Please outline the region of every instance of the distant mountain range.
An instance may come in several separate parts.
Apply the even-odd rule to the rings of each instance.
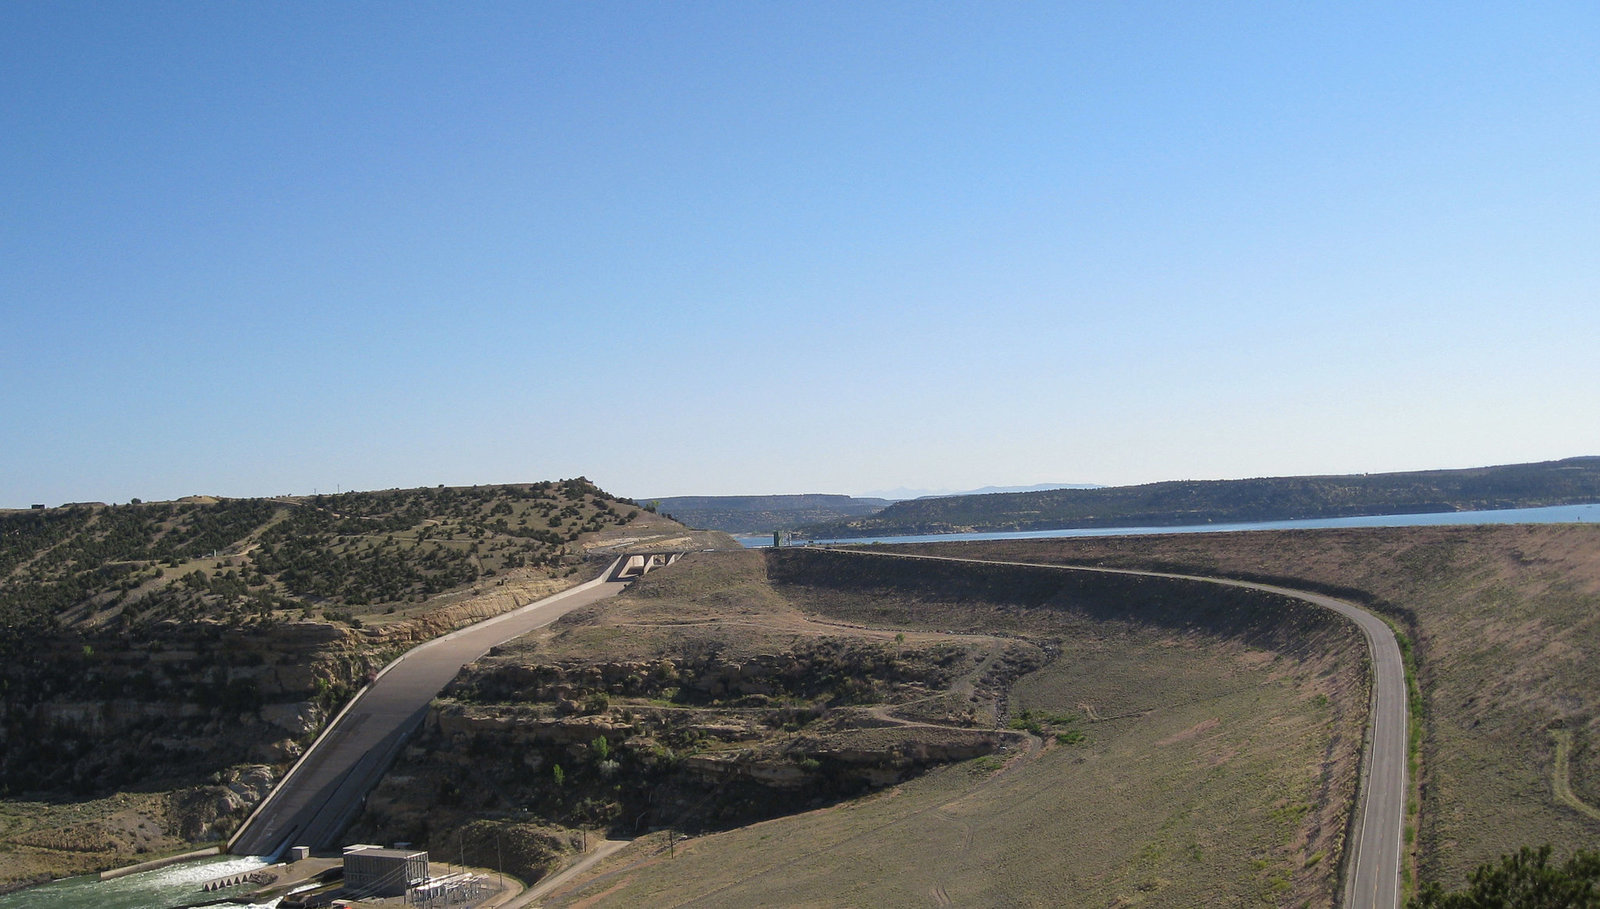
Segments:
[[[1557,461],[1467,469],[1372,474],[1205,481],[1172,481],[1124,487],[1076,488],[916,499],[897,502],[871,514],[805,525],[796,532],[818,540],[883,535],[1141,526],[1159,526],[1500,509],[1600,502],[1600,457],[1581,457]]]
[[[639,499],[642,503],[691,527],[740,534],[769,534],[774,531],[793,530],[804,525],[870,515],[892,504],[890,500],[882,498],[861,498],[838,494],[795,494],[791,495],[728,496],[683,496]]]
[[[658,511],[695,528],[742,534],[769,534],[775,531],[792,531],[806,525],[836,521],[871,515],[900,500],[936,495],[953,496],[1076,488],[1100,488],[1081,484],[1044,484],[1024,487],[985,487],[979,490],[939,493],[901,488],[879,496],[853,496],[838,494],[801,494],[734,496],[682,496],[639,499],[643,503],[654,503]]]
[[[1061,489],[1087,489],[1104,488],[1098,484],[1039,484],[1028,486],[987,486],[977,489],[957,491],[946,490],[913,489],[902,487],[891,490],[867,492],[863,498],[879,498],[892,501],[900,501],[914,499],[1019,492],[1034,492]]]

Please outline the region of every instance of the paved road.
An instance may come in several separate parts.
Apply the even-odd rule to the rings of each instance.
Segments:
[[[614,563],[596,579],[511,612],[459,630],[412,649],[385,668],[370,686],[345,708],[230,841],[228,851],[243,855],[275,855],[289,845],[308,845],[317,850],[332,846],[411,734],[421,724],[430,702],[465,664],[481,657],[491,648],[551,622],[570,611],[616,594],[628,583],[610,580],[618,564]]]
[[[1259,590],[1296,598],[1336,612],[1353,620],[1366,637],[1373,667],[1373,691],[1362,777],[1357,796],[1355,825],[1352,833],[1353,853],[1346,858],[1343,909],[1396,909],[1400,904],[1400,870],[1404,848],[1402,831],[1407,793],[1407,693],[1402,656],[1393,632],[1380,618],[1351,603],[1317,593],[1261,583],[1174,573],[974,559],[851,550],[828,550],[862,555],[1015,565],[1026,567],[1172,578]]]

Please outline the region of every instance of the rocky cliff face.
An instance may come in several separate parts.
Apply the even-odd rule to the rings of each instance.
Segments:
[[[87,795],[136,783],[145,786],[202,784],[243,764],[265,764],[280,772],[297,758],[341,704],[392,658],[423,641],[504,612],[572,582],[547,582],[535,592],[494,588],[412,618],[358,628],[341,622],[307,621],[236,623],[212,620],[159,622],[131,633],[97,635],[66,631],[35,642],[29,650],[0,667],[0,775],[8,794],[61,791]]]
[[[779,636],[781,647],[764,634],[698,625],[668,651],[617,660],[543,654],[543,644],[522,644],[467,668],[435,703],[423,730],[372,797],[351,836],[429,842],[475,817],[497,817],[541,824],[599,826],[628,831],[664,826],[694,830],[729,826],[816,806],[897,782],[939,764],[987,755],[1025,738],[1020,732],[995,728],[994,715],[1011,680],[1046,663],[1047,651],[1028,642],[925,636],[914,642],[875,632]],[[573,625],[592,632],[597,616],[573,615]],[[574,631],[557,625],[556,639]]]
[[[63,635],[43,642],[0,672],[0,773],[11,792],[66,790],[87,794],[128,784],[196,779],[248,761],[277,764],[292,760],[319,729],[339,699],[359,685],[383,654],[335,624],[301,622],[242,628],[207,622],[183,624],[166,622],[136,637]]]
[[[0,515],[0,891],[19,882],[108,868],[225,837],[321,730],[330,716],[386,662],[418,643],[542,598],[594,575],[619,548],[649,546],[666,537],[700,548],[724,544],[612,498],[581,479],[490,487],[435,488],[265,500],[213,500],[66,508]]]

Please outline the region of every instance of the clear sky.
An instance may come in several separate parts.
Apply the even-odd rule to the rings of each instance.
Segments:
[[[618,495],[741,494],[1236,477],[1476,466],[1600,452],[1600,3],[750,3],[62,3],[0,3],[0,506],[588,477]]]

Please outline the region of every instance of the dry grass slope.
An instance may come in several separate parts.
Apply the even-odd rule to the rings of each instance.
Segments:
[[[1425,704],[1418,865],[1423,878],[1457,888],[1474,867],[1525,845],[1552,843],[1560,856],[1600,840],[1600,821],[1559,798],[1554,783],[1558,729],[1571,738],[1569,782],[1577,800],[1600,806],[1600,527],[1585,525],[1495,526],[1286,531],[918,546],[922,551],[996,558],[1171,569],[1193,573],[1279,579],[1291,584],[1313,584],[1364,600],[1395,618],[1415,640]]]
[[[1012,640],[1039,648],[1048,660],[1009,682],[988,708],[994,722],[1039,730],[996,756],[945,766],[859,799],[696,837],[670,851],[658,837],[619,853],[545,900],[549,906],[1100,905],[1104,906],[1331,905],[1334,895],[1366,696],[1364,654],[1353,629],[1305,615],[1316,643],[1275,627],[1264,610],[1223,597],[1203,605],[1203,623],[1183,618],[1197,593],[1165,584],[1063,589],[1061,573],[952,571],[930,582],[925,567],[912,572],[847,556],[773,555],[768,579],[748,575],[749,555],[697,575],[664,572],[654,590],[623,598],[601,625],[633,627],[656,647],[687,627],[728,627],[744,647],[768,620],[794,634],[805,627],[907,642],[971,639]],[[632,645],[588,627],[571,631],[615,658]],[[964,691],[954,684],[942,696],[946,707]]]

